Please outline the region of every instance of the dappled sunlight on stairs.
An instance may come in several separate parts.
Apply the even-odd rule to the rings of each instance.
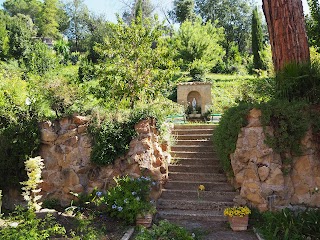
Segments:
[[[226,206],[232,206],[236,193],[227,180],[225,175],[219,166],[218,160],[212,144],[212,136],[215,125],[206,124],[200,125],[193,124],[191,125],[175,125],[173,133],[176,139],[176,143],[171,149],[171,154],[174,162],[169,167],[169,179],[165,186],[157,205],[159,218],[168,220],[188,228],[194,228],[213,225],[217,226],[225,224],[226,219],[223,215],[223,211]],[[205,185],[205,191],[198,191],[199,185]]]

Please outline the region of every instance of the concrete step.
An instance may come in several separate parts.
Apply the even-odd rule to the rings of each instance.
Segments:
[[[173,157],[173,160],[172,165],[199,165],[210,166],[208,165],[221,166],[218,164],[220,164],[219,160],[216,158],[185,158]]]
[[[192,135],[197,134],[195,135],[210,134],[212,135],[213,134],[213,130],[211,129],[173,129],[172,134],[176,136],[183,135],[190,135],[190,134]]]
[[[177,140],[175,141],[175,145],[173,146],[183,146],[181,145],[187,146],[191,145],[191,146],[195,145],[200,146],[211,146],[211,147],[213,146],[213,142],[210,140],[205,139],[202,139],[198,140]]]
[[[174,127],[174,129],[210,129],[212,130],[216,128],[216,125],[210,124],[176,124]]]
[[[219,211],[223,211],[227,207],[233,206],[235,202],[231,201],[222,202],[224,201],[217,202],[211,201],[188,200],[179,200],[163,199],[159,199],[157,203],[157,209],[166,210],[172,209],[187,210],[202,210]]]
[[[178,181],[192,181],[211,182],[226,182],[227,180],[226,176],[224,174],[216,173],[193,173],[175,172],[169,172],[169,180]]]
[[[171,151],[174,152],[213,152],[214,150],[213,145],[209,146],[193,145],[175,145],[171,147]]]
[[[193,151],[195,152],[177,151],[171,151],[171,155],[174,159],[179,158],[216,158],[216,152],[210,151],[212,152],[206,151],[208,152],[201,152]]]
[[[164,185],[165,189],[187,190],[189,190],[193,189],[194,190],[198,189],[198,188],[200,184],[205,186],[206,191],[226,191],[231,192],[229,191],[234,191],[234,188],[228,183],[222,182],[218,182],[190,181],[174,181],[170,180]]]
[[[221,169],[219,165],[216,166],[212,165],[182,165],[176,164],[178,165],[170,165],[169,168],[169,172],[176,172],[195,173],[219,173],[219,170],[221,173]]]
[[[184,220],[195,221],[199,221],[218,222],[227,221],[227,219],[223,214],[222,212],[218,211],[196,210],[198,211],[190,210],[161,210],[158,212],[159,218],[171,220],[176,221]]]
[[[167,189],[163,189],[161,196],[161,199],[180,200],[184,200],[188,199],[189,200],[208,201],[212,201],[216,202],[220,201],[225,202],[232,202],[237,193],[235,192],[226,192],[220,191],[222,192],[216,191],[204,191],[190,190],[181,190]]]
[[[174,135],[174,138],[178,140],[210,140],[211,142],[212,138],[212,134],[200,134],[202,135],[196,134],[186,134],[184,135]]]
[[[180,200],[196,200],[200,202],[201,201],[207,201],[220,202],[218,201],[227,202],[232,202],[234,198],[238,193],[234,191],[219,191],[215,190],[211,191],[197,191],[198,187],[194,189],[164,189],[162,190],[161,199]]]

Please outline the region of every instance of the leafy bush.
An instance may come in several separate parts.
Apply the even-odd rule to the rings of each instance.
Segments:
[[[107,210],[111,216],[124,220],[129,223],[133,223],[135,220],[137,215],[142,213],[151,210],[153,206],[149,200],[149,195],[152,183],[155,184],[149,177],[141,177],[134,179],[127,176],[115,178],[116,186],[110,189],[107,193],[106,202],[107,206]]]
[[[262,103],[259,107],[262,111],[261,123],[265,126],[272,126],[274,131],[272,135],[266,133],[266,143],[271,147],[277,152],[281,154],[290,153],[296,155],[301,153],[301,149],[300,144],[302,138],[305,134],[310,126],[311,119],[308,110],[308,105],[304,102],[290,102],[282,100],[274,100],[267,103]]]
[[[272,240],[311,239],[320,239],[320,233],[319,231],[320,227],[320,209],[307,209],[303,211],[293,211],[289,209],[284,209],[278,212],[268,212],[262,213],[254,223],[256,228],[257,226],[258,232],[262,234],[264,239],[268,240]]]
[[[43,219],[36,218],[36,216],[34,212],[30,210],[26,212],[21,208],[18,208],[14,213],[14,214],[10,216],[9,221],[18,223],[16,227],[7,226],[3,228],[0,228],[0,239],[7,240],[25,239],[26,240],[38,240],[47,239],[50,237],[67,237],[65,228],[56,222],[52,216],[48,215]]]
[[[176,105],[169,101],[162,101],[151,103],[147,106],[143,104],[138,106],[130,112],[120,112],[112,113],[109,117],[102,121],[97,120],[89,129],[90,133],[93,138],[93,147],[91,155],[91,161],[100,165],[112,164],[119,157],[125,154],[129,147],[130,141],[137,135],[133,126],[141,120],[150,118],[155,119],[157,128],[160,132],[160,136],[164,136],[167,130],[163,124],[167,115],[169,115],[176,111],[180,110]]]
[[[153,225],[151,229],[148,229],[142,228],[139,233],[136,237],[135,240],[148,240],[153,239],[172,240],[193,240],[198,239],[197,236],[193,237],[193,235],[188,232],[188,231],[181,227],[171,223],[166,220],[162,220],[164,221],[160,221],[158,225]]]
[[[115,120],[106,120],[101,123],[98,127],[90,127],[89,129],[90,133],[93,137],[94,141],[93,147],[91,155],[91,161],[97,164],[101,165],[112,164],[116,159],[118,157],[124,154],[129,148],[129,144],[135,135],[136,134],[132,124],[129,122],[119,122]]]
[[[220,162],[225,172],[229,175],[233,175],[232,169],[230,161],[229,155],[235,151],[236,147],[236,143],[238,138],[238,134],[239,134],[242,127],[246,126],[247,122],[247,115],[252,108],[252,104],[247,104],[243,103],[235,107],[230,108],[223,114],[217,127],[214,132],[213,139],[215,147],[216,147]]]
[[[276,97],[281,99],[285,99],[290,101],[297,100],[305,100],[311,103],[320,103],[320,62],[314,61],[312,63],[300,64],[292,63],[285,66],[282,71],[278,72],[276,78]]]
[[[19,76],[15,74],[8,74],[5,72],[0,72],[0,160],[0,188],[6,190],[10,186],[19,186],[19,182],[25,180],[26,176],[24,169],[24,161],[29,157],[35,156],[39,147],[40,141],[40,133],[38,127],[38,118],[33,105],[27,105],[26,101],[28,98],[27,83],[19,78]]]
[[[38,41],[36,41],[32,46],[32,47],[31,51],[27,53],[24,59],[24,63],[28,72],[31,72],[35,74],[43,75],[47,72],[50,71],[56,67],[58,62],[54,53],[45,43]]]

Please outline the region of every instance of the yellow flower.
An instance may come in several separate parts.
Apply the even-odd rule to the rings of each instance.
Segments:
[[[203,185],[199,185],[198,190],[201,191],[205,191],[205,186]]]
[[[225,209],[224,211],[224,215],[227,216],[234,217],[232,216],[236,216],[245,217],[243,216],[248,215],[252,212],[251,211],[247,206],[242,207],[240,206],[233,206],[235,207],[230,207]]]

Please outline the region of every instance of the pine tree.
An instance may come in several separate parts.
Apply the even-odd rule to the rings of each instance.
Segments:
[[[261,23],[261,19],[258,12],[258,8],[257,7],[253,9],[252,20],[252,42],[253,62],[253,68],[256,69],[261,69],[265,70],[266,68],[264,65],[262,57],[263,43],[263,36]]]
[[[182,23],[188,20],[191,21],[195,20],[196,15],[195,14],[195,4],[194,0],[174,0],[173,4],[174,6],[174,10],[169,13],[172,19],[173,18],[176,22],[181,23]]]
[[[44,0],[44,3],[43,8],[41,13],[40,34],[43,37],[50,37],[55,39],[58,37],[59,33],[59,25],[57,17],[58,15],[58,0]]]

